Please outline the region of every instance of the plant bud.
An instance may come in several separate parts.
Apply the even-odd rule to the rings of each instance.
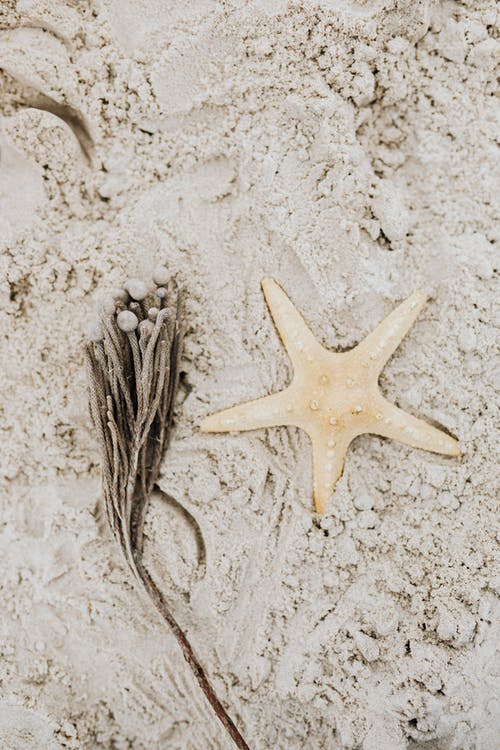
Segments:
[[[134,331],[137,327],[139,322],[137,316],[132,312],[128,310],[124,310],[118,314],[117,319],[117,324],[120,329],[125,332],[129,332]]]

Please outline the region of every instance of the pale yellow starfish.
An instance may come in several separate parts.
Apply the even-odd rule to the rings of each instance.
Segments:
[[[241,404],[209,416],[202,422],[201,430],[205,432],[232,432],[284,425],[293,425],[305,430],[311,439],[313,452],[314,501],[317,512],[322,513],[342,472],[347,448],[353,439],[362,433],[373,433],[398,440],[414,447],[457,457],[461,452],[457,440],[427,423],[408,414],[386,400],[379,390],[378,381],[381,371],[410,328],[426,300],[423,292],[416,292],[402,303],[370,334],[352,350],[342,353],[329,352],[316,340],[300,314],[283,290],[273,279],[264,278],[262,286],[269,309],[292,362],[294,373],[290,385],[280,392]]]

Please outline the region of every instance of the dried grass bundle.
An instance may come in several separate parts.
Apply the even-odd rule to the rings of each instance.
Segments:
[[[176,637],[185,658],[211,706],[238,748],[249,750],[247,745],[216,695],[189,642],[171,612],[163,596],[143,564],[144,524],[150,499],[170,437],[174,401],[178,383],[182,330],[181,295],[174,281],[170,280],[167,269],[160,267],[152,275],[157,287],[153,298],[143,281],[132,279],[101,303],[100,318],[92,325],[86,351],[91,418],[97,433],[102,455],[102,486],[109,525],[123,552],[130,569]]]

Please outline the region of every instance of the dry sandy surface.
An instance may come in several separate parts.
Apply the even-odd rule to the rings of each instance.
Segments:
[[[82,349],[85,329],[100,291],[131,276],[147,277],[160,260],[181,277],[187,290],[187,333],[173,442],[163,466],[161,487],[175,502],[158,493],[149,514],[147,547],[150,566],[252,750],[405,750],[495,750],[500,726],[495,697],[495,450],[494,280],[498,226],[499,164],[495,147],[499,110],[494,98],[500,15],[493,1],[331,0],[290,4],[281,0],[1,0],[0,60],[1,428],[1,493],[0,747],[4,749],[226,750],[231,747],[181,658],[176,642],[132,584],[106,526],[100,498],[97,447],[87,414]],[[304,433],[286,427],[237,435],[200,435],[199,422],[210,411],[281,389],[291,368],[264,304],[259,284],[269,274],[284,286],[325,347],[349,348],[362,338],[409,293],[421,287],[430,295],[428,305],[382,374],[383,394],[406,410],[440,424],[459,437],[465,455],[450,459],[365,435],[351,446],[344,474],[323,517],[312,512],[310,443]]]

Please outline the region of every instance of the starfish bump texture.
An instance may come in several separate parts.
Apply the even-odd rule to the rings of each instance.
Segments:
[[[316,511],[322,513],[343,470],[345,456],[350,442],[362,433],[372,433],[398,440],[413,447],[453,456],[460,455],[459,443],[452,436],[403,411],[385,399],[379,390],[378,381],[381,371],[410,328],[426,301],[423,292],[416,292],[396,308],[378,327],[353,349],[342,353],[331,352],[323,347],[315,338],[298,311],[274,279],[264,278],[262,286],[267,303],[279,333],[292,362],[294,374],[290,385],[280,392],[241,404],[209,416],[200,424],[203,432],[232,432],[284,425],[292,425],[304,429],[312,441],[313,457],[314,498]]]

